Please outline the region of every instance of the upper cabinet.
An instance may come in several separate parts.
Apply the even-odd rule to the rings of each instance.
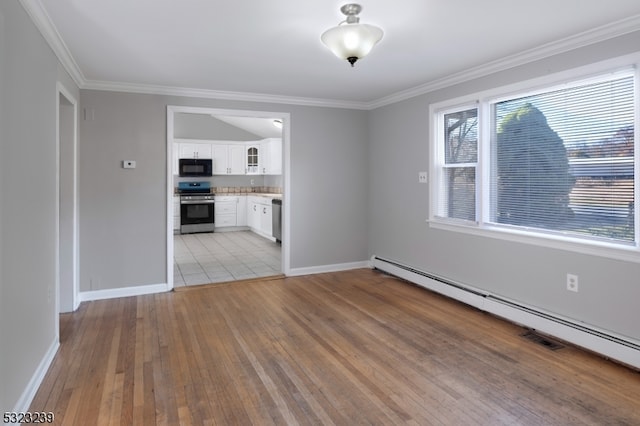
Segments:
[[[278,175],[282,174],[282,140],[278,138],[269,138],[260,142],[260,149],[261,153],[260,162],[260,174],[271,175]]]
[[[250,144],[245,146],[246,158],[247,170],[247,174],[260,174],[260,165],[261,149],[259,144]]]
[[[250,142],[209,141],[203,140],[175,139],[173,154],[174,166],[174,174],[177,174],[177,168],[178,158],[189,158],[212,159],[213,166],[212,173],[216,175],[243,175],[247,174],[260,175],[282,175],[282,140],[278,138],[270,138],[259,141]]]
[[[212,159],[212,153],[211,144],[207,143],[185,143],[179,142],[179,158]]]
[[[244,146],[236,144],[212,143],[211,145],[213,157],[213,175],[220,175],[229,174],[236,175],[244,175],[246,172],[244,154]]]

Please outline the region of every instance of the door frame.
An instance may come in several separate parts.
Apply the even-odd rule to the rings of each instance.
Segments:
[[[168,290],[174,289],[174,280],[173,259],[174,255],[173,234],[173,204],[174,200],[173,167],[174,119],[176,113],[185,113],[206,114],[247,117],[280,119],[283,123],[282,131],[283,153],[283,195],[282,218],[282,253],[281,270],[284,275],[290,275],[290,207],[291,203],[290,184],[290,113],[282,112],[246,110],[238,109],[225,109],[206,107],[167,105],[167,144],[166,148],[167,162],[167,201],[166,205],[167,221],[166,225],[167,239],[167,286]]]
[[[56,203],[56,250],[55,305],[56,319],[61,312],[60,303],[61,297],[70,298],[71,311],[77,310],[80,304],[79,289],[79,226],[78,203],[78,101],[62,83],[57,82],[56,87]],[[65,159],[71,163],[72,171],[72,181],[70,190],[72,207],[72,234],[70,239],[71,243],[71,294],[67,293],[68,289],[65,288],[65,294],[61,294],[60,272],[63,265],[61,265],[60,246],[61,237],[60,232],[60,214],[62,186],[61,177],[61,143],[69,143],[60,139],[61,123],[61,98],[65,99],[72,105],[72,130],[71,135],[72,151],[71,158]],[[59,336],[59,322],[56,320],[56,335]]]

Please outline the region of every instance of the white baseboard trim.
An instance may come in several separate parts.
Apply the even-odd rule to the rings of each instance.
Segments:
[[[289,276],[296,276],[317,274],[322,273],[342,271],[355,269],[366,268],[372,267],[369,261],[362,261],[360,262],[355,262],[336,264],[325,265],[309,267],[297,268],[293,268],[288,271],[286,275]]]
[[[90,301],[110,299],[115,298],[136,296],[150,294],[166,292],[172,290],[167,283],[162,283],[160,284],[155,284],[120,288],[81,292],[79,296],[81,302]]]
[[[59,336],[55,336],[54,340],[40,362],[33,375],[16,404],[13,410],[15,412],[27,412],[52,362],[60,346],[59,340]]]
[[[640,342],[605,330],[529,306],[468,286],[446,280],[394,261],[373,256],[371,262],[373,267],[459,301],[508,320],[525,327],[534,329],[548,335],[553,336],[634,368],[640,369]]]

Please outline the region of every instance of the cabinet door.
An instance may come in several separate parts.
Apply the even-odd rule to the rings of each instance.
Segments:
[[[211,153],[211,144],[207,143],[180,143],[180,148],[179,152],[180,154],[180,158],[193,158],[208,159],[212,158]]]
[[[272,234],[272,206],[269,204],[263,204],[260,206],[261,212],[261,216],[260,221],[261,219],[260,228],[261,232],[269,236],[273,235]]]
[[[197,147],[196,152],[197,158],[206,159],[211,159],[212,157],[212,148],[211,144],[196,144]]]
[[[259,161],[260,147],[257,145],[250,145],[246,147],[246,169],[247,174],[260,174],[259,165]]]
[[[255,229],[260,229],[261,219],[260,213],[261,215],[260,206],[257,202],[251,201],[247,203],[249,208],[248,211],[248,227]]]
[[[228,146],[224,145],[212,144],[211,146],[213,162],[212,173],[217,175],[224,174],[228,174],[229,167],[228,158]]]
[[[259,148],[259,174],[268,174],[268,170],[270,169],[270,145],[268,140],[265,140],[260,143]]]
[[[243,175],[245,174],[245,151],[244,146],[238,145],[230,145],[228,148],[228,165],[230,174]]]
[[[279,175],[282,174],[282,139],[271,139],[269,143],[269,162],[267,171],[265,174]]]
[[[179,146],[179,158],[196,158],[195,155],[196,155],[195,148],[195,144],[187,143],[180,143]]]
[[[248,211],[247,202],[247,196],[238,196],[237,199],[236,220],[237,226],[248,226],[247,215]]]

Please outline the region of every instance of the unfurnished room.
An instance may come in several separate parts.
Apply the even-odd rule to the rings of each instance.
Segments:
[[[271,2],[38,0],[0,1],[0,407],[4,424],[197,425],[573,425],[640,425],[640,127],[640,3],[636,0],[456,1]]]

